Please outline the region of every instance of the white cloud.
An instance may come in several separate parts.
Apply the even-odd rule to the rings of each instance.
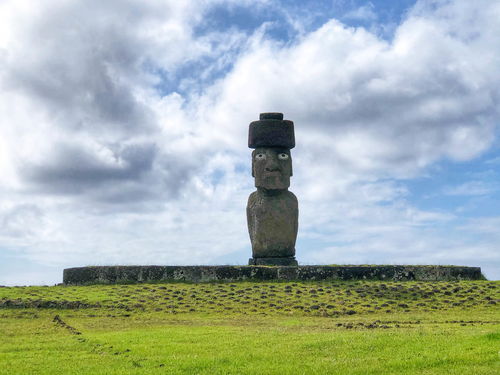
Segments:
[[[310,148],[320,137],[334,159],[342,159],[349,167],[362,171],[380,173],[384,171],[393,176],[411,174],[443,157],[459,160],[466,160],[476,156],[490,145],[493,139],[494,119],[498,118],[498,111],[493,103],[498,100],[498,65],[485,63],[483,59],[483,50],[489,49],[483,40],[491,42],[497,37],[494,28],[484,30],[471,42],[453,36],[453,30],[476,27],[483,17],[488,19],[495,13],[485,8],[472,25],[450,20],[442,26],[444,19],[409,18],[398,30],[392,43],[388,43],[361,29],[350,29],[332,20],[294,45],[283,47],[278,43],[266,40],[258,40],[250,51],[239,60],[230,75],[224,81],[212,116],[218,118],[235,108],[247,107],[260,108],[282,108],[286,115],[297,122],[297,133],[301,136],[299,146]],[[301,134],[301,124],[306,127],[308,134]]]
[[[457,186],[453,186],[445,187],[444,194],[448,195],[457,196],[466,196],[487,195],[499,190],[498,187],[491,184],[492,183],[487,183],[483,181],[470,181],[463,184]]]
[[[374,7],[373,3],[369,2],[367,4],[350,11],[345,14],[342,18],[345,19],[350,19],[364,21],[373,21],[377,19],[378,17],[374,10],[375,7]]]

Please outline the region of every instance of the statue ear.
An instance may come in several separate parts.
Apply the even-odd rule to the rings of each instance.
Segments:
[[[256,150],[253,150],[251,155],[252,159],[252,177],[255,177],[254,168],[255,151]]]
[[[290,150],[288,150],[290,167],[290,176],[293,176],[293,165],[291,155]]]

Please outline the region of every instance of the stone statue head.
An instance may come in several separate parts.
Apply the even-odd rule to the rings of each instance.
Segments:
[[[262,188],[270,190],[278,190],[287,189],[290,185],[290,178],[293,174],[292,167],[292,161],[289,149],[276,147],[258,147],[252,153],[252,176],[255,177],[255,186],[258,188]]]
[[[290,185],[290,178],[292,175],[292,162],[290,153],[290,149],[295,146],[294,129],[293,121],[283,120],[283,113],[261,113],[259,121],[252,122],[249,127],[249,136],[248,143],[249,147],[255,149],[252,153],[252,176],[255,177],[255,187],[271,190],[282,190],[287,189]]]

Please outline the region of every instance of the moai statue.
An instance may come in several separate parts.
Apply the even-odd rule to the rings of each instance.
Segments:
[[[252,248],[252,257],[249,261],[249,265],[275,265],[298,266],[295,257],[295,248],[298,226],[298,202],[296,196],[288,190],[292,173],[292,161],[290,151],[295,145],[293,121],[283,120],[283,113],[262,113],[259,120],[249,124],[249,148],[253,148],[252,157],[252,175],[255,179],[256,191],[249,196],[247,208],[247,219]]]

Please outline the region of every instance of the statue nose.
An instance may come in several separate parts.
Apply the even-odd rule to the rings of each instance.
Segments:
[[[270,172],[275,171],[279,171],[280,169],[279,163],[274,159],[276,158],[270,158],[270,160],[266,163],[265,170],[266,171]]]

